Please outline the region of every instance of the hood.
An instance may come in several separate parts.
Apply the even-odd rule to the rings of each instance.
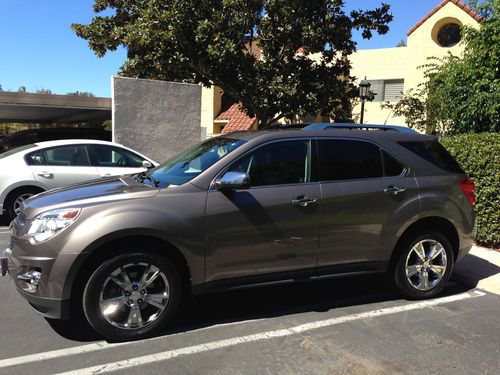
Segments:
[[[123,176],[104,179],[94,180],[84,183],[51,190],[40,194],[26,201],[25,206],[24,213],[29,220],[40,213],[53,209],[72,206],[76,207],[80,207],[116,201],[132,199],[153,197],[159,192],[159,188],[155,188],[141,183],[129,176]]]

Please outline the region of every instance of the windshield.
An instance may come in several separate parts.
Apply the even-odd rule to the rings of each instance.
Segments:
[[[144,182],[150,184],[157,180],[157,185],[162,188],[174,186],[183,184],[191,180],[199,175],[225,156],[246,142],[246,140],[221,137],[217,137],[208,140],[189,149],[179,154],[168,161],[153,169],[147,175],[152,179],[144,179]]]

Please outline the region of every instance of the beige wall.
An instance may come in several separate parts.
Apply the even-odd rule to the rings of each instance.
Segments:
[[[478,23],[469,15],[457,6],[449,2],[427,20],[408,37],[407,47],[398,47],[382,49],[360,50],[349,57],[352,65],[351,74],[360,80],[366,76],[368,80],[404,79],[404,93],[411,89],[416,89],[424,80],[424,69],[418,68],[429,62],[428,58],[432,56],[442,58],[450,52],[459,56],[463,51],[463,43],[447,48],[441,47],[436,41],[437,30],[446,23],[453,22],[462,25],[468,25],[477,27]],[[393,116],[390,110],[381,108],[382,102],[367,102],[365,106],[364,123],[395,124],[404,124],[404,119]],[[360,108],[359,103],[352,111],[359,118]]]
[[[207,137],[213,136],[214,131],[214,119],[220,114],[221,108],[221,90],[215,86],[209,87],[211,88],[202,87],[201,98],[201,126]]]

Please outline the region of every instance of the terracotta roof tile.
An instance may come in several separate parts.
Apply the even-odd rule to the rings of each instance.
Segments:
[[[250,130],[256,121],[256,117],[251,117],[246,113],[242,107],[241,103],[234,103],[225,111],[220,114],[215,120],[228,120],[228,123],[224,127],[221,134],[226,134],[235,131],[239,131]]]
[[[408,30],[407,35],[408,36],[414,32],[417,29],[431,17],[442,8],[449,2],[454,4],[463,10],[477,21],[481,21],[481,16],[475,11],[466,5],[463,1],[459,0],[443,0],[431,11],[425,16],[416,23],[413,27]]]

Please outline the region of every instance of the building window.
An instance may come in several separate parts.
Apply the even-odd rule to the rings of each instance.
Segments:
[[[445,47],[451,47],[455,45],[460,42],[461,38],[460,27],[458,24],[452,23],[448,23],[440,28],[437,34],[437,41],[440,46]]]
[[[390,80],[371,80],[369,81],[371,85],[370,89],[374,95],[374,101],[397,101],[401,99],[403,95],[404,89],[404,79],[394,79]]]

